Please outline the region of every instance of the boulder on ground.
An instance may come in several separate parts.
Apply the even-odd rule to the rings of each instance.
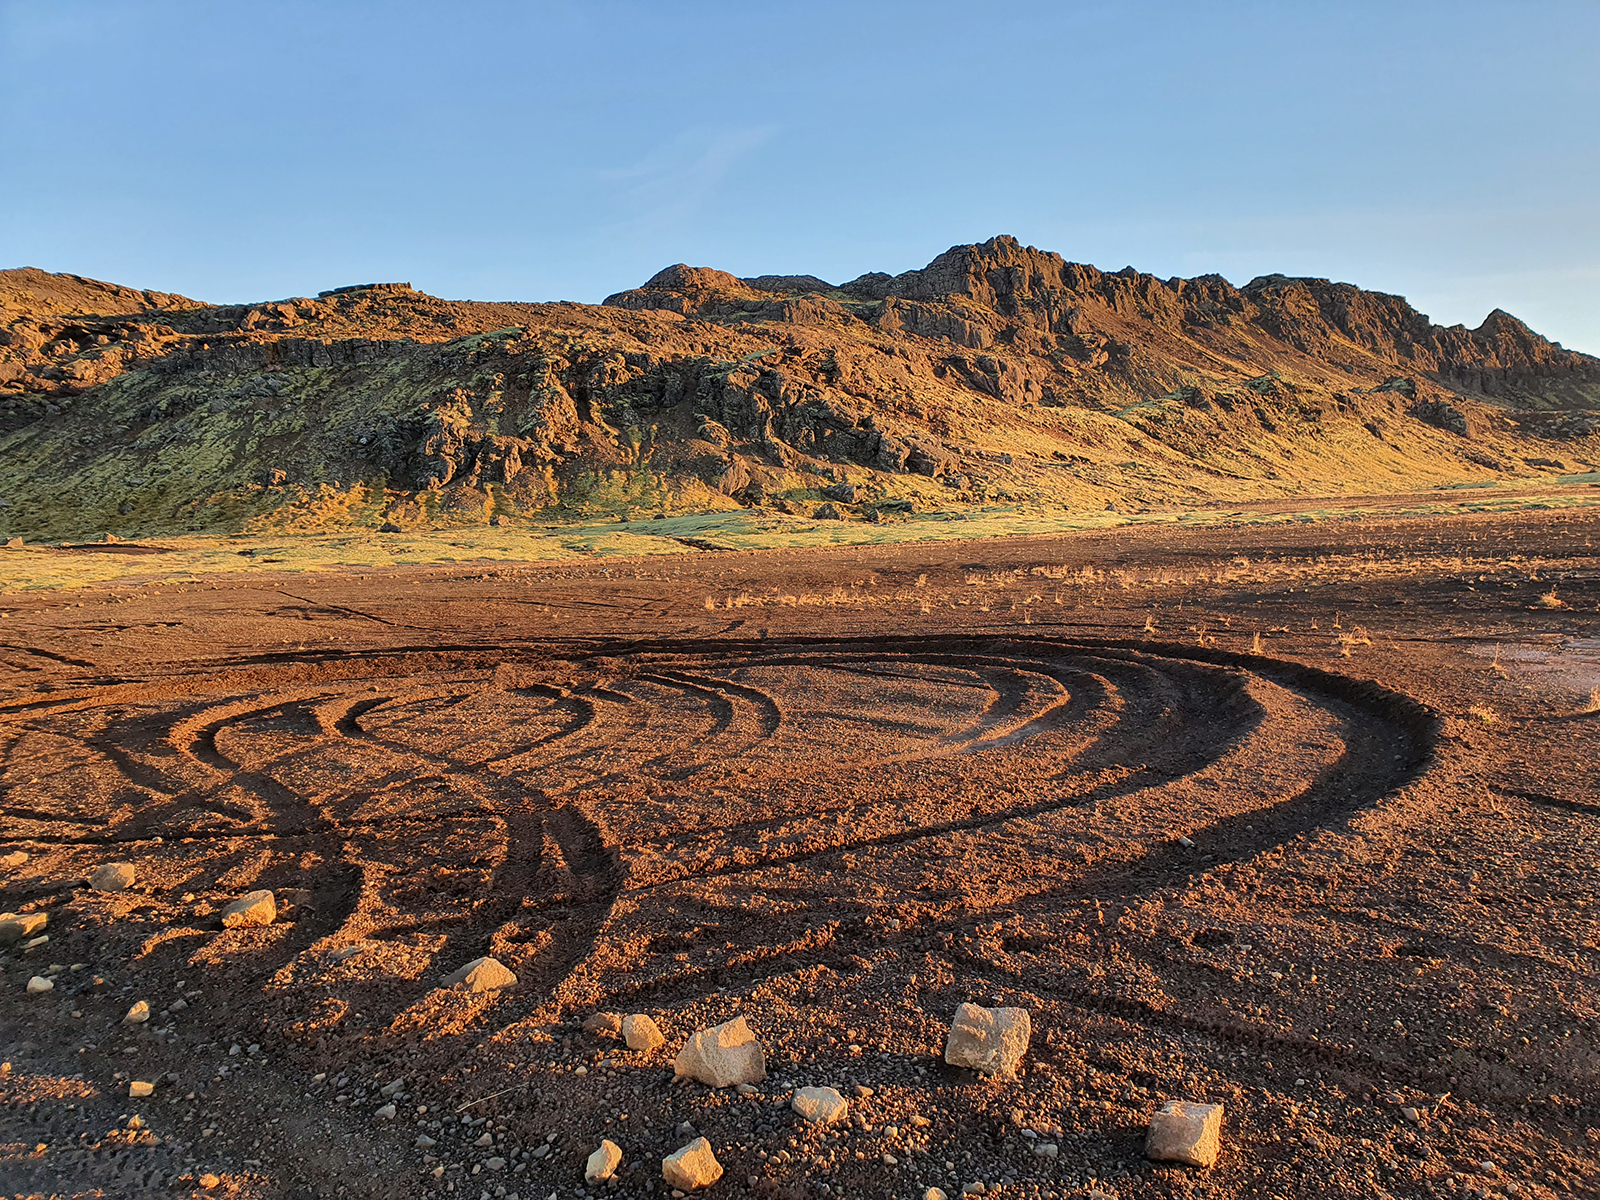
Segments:
[[[52,980],[35,974],[28,982],[26,986],[27,995],[36,995],[46,993],[53,990],[54,984]]]
[[[15,869],[25,864],[29,859],[28,853],[24,851],[16,851],[0,856],[0,868]]]
[[[714,1156],[709,1142],[704,1137],[700,1137],[662,1160],[662,1175],[666,1182],[673,1187],[686,1191],[709,1186],[721,1178],[723,1169]]]
[[[123,1024],[141,1024],[147,1022],[150,1016],[150,1008],[148,1002],[144,1000],[139,1000],[132,1005],[123,1019]]]
[[[154,1084],[147,1081],[132,1081],[129,1086],[129,1098],[145,1098],[153,1094]]]
[[[1179,1162],[1199,1167],[1211,1167],[1215,1162],[1220,1149],[1220,1135],[1223,1112],[1222,1105],[1173,1100],[1167,1102],[1152,1116],[1147,1137],[1146,1154],[1151,1160]]]
[[[588,1017],[583,1023],[582,1027],[586,1032],[609,1034],[616,1034],[622,1029],[623,1019],[621,1014],[610,1012],[596,1012]]]
[[[676,1057],[674,1067],[677,1077],[689,1077],[713,1087],[722,1087],[759,1082],[766,1077],[763,1049],[741,1015],[721,1025],[698,1032],[687,1042]]]
[[[619,1146],[607,1139],[601,1142],[599,1147],[588,1157],[585,1169],[585,1181],[591,1183],[610,1180],[622,1162],[623,1154]]]
[[[47,915],[43,913],[18,914],[8,912],[0,914],[0,945],[8,945],[36,935],[47,926]]]
[[[136,875],[133,863],[107,863],[98,868],[89,879],[89,885],[93,890],[105,892],[115,892],[125,890],[134,883]]]
[[[274,893],[267,889],[260,889],[249,893],[230,903],[223,909],[222,924],[227,928],[271,925],[276,918],[277,913]]]
[[[796,1091],[791,1102],[792,1109],[808,1122],[818,1125],[828,1125],[844,1119],[848,1116],[849,1102],[833,1087],[804,1087]]]
[[[957,1008],[945,1049],[945,1061],[950,1064],[1005,1078],[1014,1077],[1027,1050],[1031,1032],[1031,1022],[1028,1012],[1022,1008],[1005,1007],[990,1009],[971,1003],[962,1003]]]
[[[485,992],[514,986],[517,982],[516,975],[492,957],[481,957],[466,964],[444,980],[445,985],[460,988],[475,993]]]
[[[629,1049],[644,1052],[652,1051],[664,1044],[666,1039],[652,1018],[643,1014],[631,1014],[622,1021],[621,1029],[622,1035]]]

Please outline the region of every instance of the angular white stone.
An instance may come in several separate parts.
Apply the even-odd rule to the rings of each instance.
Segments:
[[[1028,1046],[1031,1033],[1031,1020],[1027,1011],[1021,1008],[1005,1007],[990,1009],[971,1003],[962,1003],[957,1008],[947,1040],[944,1057],[947,1063],[976,1070],[984,1074],[1007,1078],[1014,1077]]]
[[[223,909],[222,924],[227,928],[271,925],[276,917],[276,905],[273,891],[261,889],[249,893],[230,903]]]
[[[139,1000],[132,1005],[123,1019],[123,1024],[141,1024],[147,1022],[150,1016],[150,1010],[148,1002],[144,1000]]]
[[[708,1140],[702,1136],[662,1160],[662,1176],[668,1184],[685,1192],[714,1184],[723,1175],[723,1168],[716,1160]]]
[[[757,1083],[766,1077],[763,1049],[741,1015],[721,1025],[698,1032],[687,1042],[676,1057],[674,1067],[677,1077],[689,1077],[713,1087],[725,1087],[743,1083]]]
[[[52,980],[38,975],[31,977],[26,987],[27,995],[36,995],[46,993],[53,990],[54,984]]]
[[[378,1119],[389,1120],[395,1119],[397,1115],[397,1107],[393,1102],[382,1106],[374,1111],[374,1117]]]
[[[585,1181],[591,1183],[610,1180],[623,1160],[623,1154],[619,1146],[607,1139],[601,1142],[599,1146],[587,1159],[585,1170]]]
[[[444,980],[445,986],[464,986],[469,992],[478,993],[515,986],[517,979],[515,974],[491,957],[483,957],[470,961]]]
[[[105,892],[115,892],[124,890],[134,883],[136,875],[133,863],[107,863],[98,868],[90,878],[89,885],[93,890]]]
[[[153,1095],[154,1087],[153,1083],[144,1081],[132,1081],[129,1087],[129,1098],[141,1098]]]
[[[811,1124],[826,1125],[845,1119],[848,1115],[849,1102],[833,1087],[804,1087],[796,1091],[791,1102],[791,1108]]]
[[[1219,1154],[1223,1109],[1221,1105],[1172,1100],[1167,1102],[1152,1116],[1147,1137],[1146,1154],[1151,1160],[1180,1162],[1199,1167],[1211,1167]]]
[[[631,1014],[621,1021],[621,1033],[630,1050],[645,1052],[652,1051],[665,1043],[666,1039],[652,1018],[644,1014]]]
[[[0,945],[12,944],[34,936],[47,926],[47,914],[41,913],[18,914],[14,913],[0,913]]]

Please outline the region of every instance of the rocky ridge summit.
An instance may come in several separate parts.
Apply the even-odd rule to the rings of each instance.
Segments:
[[[598,305],[446,302],[401,284],[362,285],[266,304],[220,306],[30,269],[0,272],[0,533],[37,537],[251,528],[377,527],[638,516],[750,506],[800,519],[894,520],[901,512],[994,504],[1101,509],[1315,494],[1412,490],[1447,483],[1591,469],[1600,450],[1600,360],[1561,348],[1498,309],[1476,329],[1436,326],[1400,298],[1325,280],[1265,276],[1238,288],[1217,276],[1164,280],[1129,269],[1108,273],[1002,237],[951,249],[917,271],[865,275],[836,287],[809,274],[749,278],[678,264]]]

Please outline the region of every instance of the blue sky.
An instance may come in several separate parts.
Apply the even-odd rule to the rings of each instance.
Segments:
[[[508,3],[0,2],[0,266],[35,265],[225,302],[301,295],[352,282],[404,279],[440,296],[483,299],[600,299],[678,260],[742,273],[809,272],[834,280],[919,266],[948,246],[1005,232],[1078,261],[1185,276],[1218,271],[1238,284],[1265,272],[1326,276],[1404,295],[1439,322],[1476,324],[1497,305],[1571,347],[1600,352],[1600,4],[1566,3],[941,3],[674,2]]]

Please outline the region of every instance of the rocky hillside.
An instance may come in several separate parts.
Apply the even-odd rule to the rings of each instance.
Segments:
[[[999,503],[1076,508],[1178,505],[1273,496],[1390,491],[1559,470],[1590,471],[1600,450],[1600,360],[1560,348],[1498,310],[1476,329],[1436,326],[1400,298],[1321,280],[1266,276],[1239,288],[1216,276],[1163,280],[1128,269],[1110,274],[1001,237],[946,252],[920,271],[866,275],[836,287],[812,276],[738,277],[679,265],[598,305],[446,302],[397,283],[363,286],[270,303],[224,307],[29,269],[0,273],[0,533],[37,538],[215,529],[554,521],[756,506],[806,519],[895,520],[901,512]]]

